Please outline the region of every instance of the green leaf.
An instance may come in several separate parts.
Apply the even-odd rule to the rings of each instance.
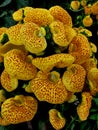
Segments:
[[[98,112],[98,109],[97,108],[93,108],[89,111],[92,112]]]
[[[83,121],[80,125],[80,130],[85,130],[85,128],[87,124],[86,120],[84,123]]]
[[[89,116],[89,119],[94,120],[98,120],[98,114],[93,114]]]
[[[3,44],[9,41],[8,36],[7,34],[4,34],[2,40],[0,42]]]
[[[3,16],[7,15],[7,13],[8,12],[4,11],[0,14],[0,18],[5,17]]]
[[[27,6],[29,6],[29,0],[18,0],[16,1],[17,3],[17,8],[21,8]]]
[[[93,98],[94,103],[98,106],[98,98]]]
[[[11,3],[11,0],[5,0],[1,3],[3,4],[0,4],[0,7],[4,7]]]
[[[0,126],[0,130],[14,130],[15,129],[14,125],[11,125],[7,126]]]
[[[71,130],[74,130],[75,126],[75,122],[74,121],[71,125]]]

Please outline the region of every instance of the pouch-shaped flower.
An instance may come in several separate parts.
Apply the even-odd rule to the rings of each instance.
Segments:
[[[16,97],[12,97],[6,100],[3,103],[1,107],[1,114],[2,118],[6,121],[9,121],[10,124],[16,124],[32,120],[37,111],[37,100],[34,98],[30,96],[18,95],[14,96]]]

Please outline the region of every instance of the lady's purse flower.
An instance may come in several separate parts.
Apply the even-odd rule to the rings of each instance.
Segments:
[[[60,130],[65,126],[66,122],[66,120],[57,109],[50,109],[49,112],[49,120],[52,126],[55,130]]]
[[[90,15],[88,15],[84,17],[82,23],[83,21],[83,25],[86,27],[90,27],[93,23],[93,20]]]
[[[48,72],[54,68],[52,67],[62,68],[66,67],[70,65],[74,62],[74,57],[72,55],[65,53],[62,53],[58,54],[54,54],[46,57],[42,57],[34,58],[32,60],[32,64],[38,68],[40,70],[44,72],[48,71],[46,72]]]
[[[54,5],[56,6],[53,6],[50,8],[49,9],[50,14],[54,17],[55,20],[59,20],[60,21],[65,25],[71,26],[72,28],[72,19],[70,15],[69,14],[65,9],[58,5]]]
[[[5,69],[9,75],[12,75],[10,76],[17,78],[15,79],[25,80],[29,80],[34,78],[37,73],[37,70],[35,66],[30,63],[26,61],[26,55],[27,55],[24,51],[17,49],[13,49],[11,50],[6,53],[5,52],[4,59],[4,65]]]
[[[47,44],[46,40],[44,36],[45,35],[45,31],[41,30],[43,29],[36,24],[34,23],[26,23],[22,25],[20,32],[21,41],[25,47],[26,49],[27,50],[32,53],[35,54],[39,53],[45,50],[47,46]]]
[[[72,94],[71,92],[67,91],[66,87],[63,84],[60,77],[59,77],[57,73],[59,72],[53,73],[55,72],[45,72],[39,71],[34,79],[30,81],[30,84],[29,84],[31,87],[32,92],[33,92],[39,101],[45,101],[52,104],[60,104],[68,100]]]
[[[16,124],[32,120],[35,115],[37,111],[38,103],[37,105],[37,100],[34,98],[30,96],[19,95],[15,95],[17,96],[9,98],[8,99],[4,101],[1,107],[1,113],[2,119],[10,123],[11,124]]]
[[[72,40],[69,46],[69,55],[70,53],[73,57],[74,55],[75,61],[76,64],[81,64],[87,60],[89,57],[90,59],[90,54],[91,50],[90,52],[91,48],[90,50],[90,45],[88,40],[87,37],[82,34],[79,34],[75,36]]]
[[[83,92],[82,95],[82,101],[77,107],[77,113],[81,121],[83,121],[87,120],[88,116],[89,116],[89,112],[91,107],[92,97],[90,93],[88,92]]]
[[[98,68],[96,67],[92,67],[88,72],[87,78],[89,83],[90,88],[89,86],[90,90],[90,91],[92,95],[96,95],[97,92],[98,94]]]
[[[68,67],[67,68],[67,69],[64,73],[62,77],[62,81],[68,91],[76,93],[74,92],[81,92],[83,89],[86,75],[86,71],[85,70],[81,65],[77,64],[73,64]]]

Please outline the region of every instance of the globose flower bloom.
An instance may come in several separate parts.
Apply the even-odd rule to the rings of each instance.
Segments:
[[[37,100],[34,98],[30,96],[18,95],[14,96],[16,97],[12,97],[6,100],[3,103],[1,107],[1,115],[4,121],[5,120],[7,122],[9,122],[11,124],[16,124],[32,120],[35,115],[37,111],[37,106],[38,108],[37,104]]]
[[[46,70],[48,72],[53,69],[53,67],[63,68],[68,66],[72,64],[74,61],[74,57],[72,55],[68,54],[61,53],[59,54],[54,54],[46,57],[42,57],[34,58],[32,60],[32,64],[38,68],[40,70],[45,72]]]
[[[86,71],[85,70],[81,65],[77,64],[73,64],[69,66],[68,66],[66,71],[64,73],[62,77],[62,81],[68,91],[75,92],[81,92],[84,86],[85,79],[86,75]]]
[[[35,66],[30,63],[26,61],[26,53],[24,51],[17,49],[13,49],[11,50],[6,53],[5,52],[4,59],[4,65],[5,69],[8,73],[10,75],[13,77],[17,78],[15,79],[25,80],[29,80],[34,78],[37,72],[37,70]]]
[[[72,40],[69,46],[69,55],[70,53],[73,57],[74,55],[75,61],[76,64],[81,64],[87,60],[89,57],[90,59],[90,51],[91,53],[90,49],[90,45],[88,40],[87,37],[81,34],[79,34],[75,36]]]
[[[61,130],[65,125],[66,124],[66,120],[57,109],[50,109],[49,112],[49,120],[53,128],[57,130]]]
[[[96,67],[92,67],[88,72],[88,73],[87,77],[89,82],[91,94],[93,95],[97,95],[95,94],[98,93],[98,68]]]
[[[92,101],[92,97],[90,93],[88,92],[83,92],[82,95],[82,101],[77,107],[77,113],[81,121],[83,121],[87,120],[88,116],[89,116],[89,112],[91,107]]]
[[[53,38],[54,42],[59,46],[68,47],[69,44],[73,38],[76,34],[75,30],[71,27],[67,25],[64,25],[63,22],[58,21],[54,21],[49,25]]]
[[[57,5],[53,6],[49,9],[50,14],[54,17],[55,20],[58,20],[62,22],[66,25],[68,25],[72,27],[72,19],[68,12],[63,8],[61,6]]]
[[[43,31],[44,30],[40,28],[37,24],[33,23],[26,23],[24,24],[23,24],[21,29],[20,32],[21,41],[25,47],[26,49],[27,50],[32,53],[36,54],[41,52],[45,50],[47,46],[47,44],[46,40],[44,36],[45,34],[45,30]]]
[[[58,77],[58,74],[50,72],[45,72],[39,71],[34,79],[30,81],[30,84],[32,92],[33,92],[39,101],[45,101],[52,104],[60,104],[68,100],[72,94],[71,92],[67,91],[66,87],[63,84],[61,80],[62,79]]]

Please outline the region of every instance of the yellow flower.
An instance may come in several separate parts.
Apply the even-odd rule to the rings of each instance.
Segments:
[[[60,6],[57,5],[53,6],[49,9],[50,13],[54,18],[55,20],[59,20],[60,21],[64,23],[62,24],[68,25],[72,27],[72,19],[68,12],[63,8]]]
[[[67,67],[67,69],[64,73],[62,77],[62,81],[68,91],[73,92],[81,92],[83,89],[85,80],[86,72],[85,70],[81,65],[77,64],[72,64],[71,66]]]
[[[91,8],[92,12],[93,15],[97,15],[98,13],[98,1],[94,3],[93,4]]]
[[[78,10],[80,7],[80,2],[78,1],[72,0],[70,4],[70,7],[74,10]]]
[[[29,80],[34,78],[37,72],[37,70],[35,66],[34,66],[30,63],[26,61],[26,55],[27,55],[24,51],[17,49],[13,49],[11,50],[6,53],[5,52],[4,59],[4,65],[5,69],[8,73],[9,75],[16,78],[16,79],[25,80]]]
[[[34,98],[30,96],[18,95],[14,96],[16,97],[12,97],[10,98],[5,100],[5,103],[4,101],[1,107],[1,114],[2,118],[6,121],[9,121],[10,124],[16,124],[32,120],[35,115],[37,111],[37,100]]]
[[[89,15],[92,14],[92,9],[91,11],[92,6],[90,5],[88,5],[84,7],[84,11],[85,15]]]
[[[23,12],[25,13],[24,16],[25,14],[24,21],[25,22],[28,23],[26,22],[31,22],[35,23],[40,26],[46,26],[50,24],[53,20],[54,19],[52,15],[50,14],[49,10],[42,8],[33,8],[35,9],[31,9],[33,10],[29,12],[29,10],[27,13]]]
[[[45,72],[39,71],[36,76],[33,80],[31,80],[29,85],[31,86],[32,91],[35,95],[39,101],[45,101],[52,104],[60,104],[68,100],[72,94],[71,92],[67,91],[67,90],[63,84],[56,71],[56,73],[54,72]]]
[[[18,87],[18,79],[16,79],[16,78],[9,75],[6,71],[7,70],[3,70],[3,72],[1,74],[1,84],[4,89],[9,92],[13,91],[14,90]]]
[[[62,22],[58,21],[53,21],[50,25],[50,27],[49,25],[53,38],[54,42],[58,45],[60,46],[67,47],[73,38],[76,34],[75,30],[73,29],[71,29],[73,28],[67,25],[64,25]]]
[[[94,67],[96,68],[91,68],[88,73],[87,78],[89,82],[89,84],[90,90],[92,95],[96,95],[97,92],[98,94],[98,68]]]
[[[87,1],[85,0],[81,0],[80,4],[84,7],[87,5]]]
[[[50,109],[49,112],[49,120],[53,128],[57,130],[61,130],[65,125],[66,124],[66,120],[57,109]]]
[[[89,92],[83,92],[82,95],[82,101],[77,107],[77,113],[81,121],[83,121],[87,120],[87,119],[89,115],[89,111],[91,107],[91,105],[92,97]]]
[[[66,37],[65,32],[64,24],[62,22],[58,21],[53,21],[50,25],[50,27],[49,25],[53,38],[54,42],[58,45],[60,46],[64,46],[67,47],[69,43],[68,42]]]
[[[45,33],[42,29],[42,27],[40,28],[37,24],[33,23],[26,23],[22,25],[20,32],[21,41],[24,45],[26,49],[27,50],[32,53],[36,54],[41,52],[45,50],[47,46],[47,43],[45,37],[44,38]]]
[[[86,27],[90,27],[93,23],[93,19],[89,16],[91,15],[88,15],[84,17],[82,21],[84,26]]]
[[[70,65],[74,62],[74,57],[72,55],[65,53],[61,53],[59,54],[54,54],[46,57],[42,57],[34,58],[32,60],[32,64],[35,66],[40,70],[46,72],[47,71],[48,72],[54,68],[52,67],[62,68],[66,67]]]
[[[75,36],[72,40],[69,46],[69,55],[70,53],[73,57],[74,55],[75,61],[76,64],[81,64],[87,60],[89,57],[90,59],[90,51],[91,53],[90,49],[90,45],[88,40],[87,37],[81,34],[79,34]]]

